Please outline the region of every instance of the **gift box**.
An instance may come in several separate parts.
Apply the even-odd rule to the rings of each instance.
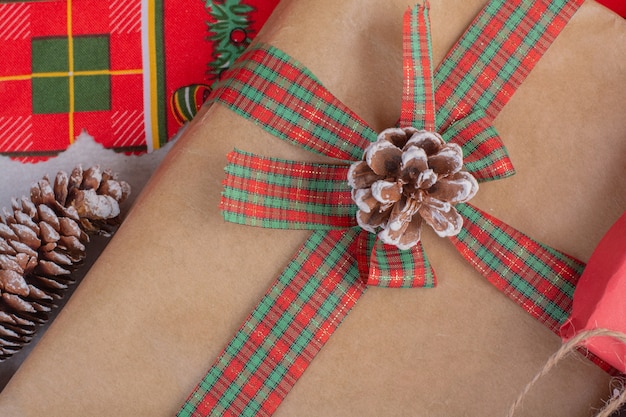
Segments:
[[[250,314],[303,245],[316,232],[255,227],[226,221],[220,212],[227,157],[235,148],[255,155],[321,164],[335,161],[282,141],[255,122],[216,101],[197,115],[138,198],[127,219],[46,334],[0,396],[1,415],[171,415],[178,412],[210,368]],[[562,342],[552,330],[535,320],[543,315],[521,301],[522,309],[476,271],[451,243],[425,228],[421,240],[438,279],[436,288],[370,288],[361,296],[339,300],[352,309],[331,337],[320,336],[324,346],[312,360],[298,367],[299,379],[288,393],[267,392],[277,416],[503,415],[520,391]],[[626,208],[624,153],[626,95],[623,91],[626,23],[594,2],[584,3],[493,121],[517,172],[514,176],[484,183],[470,204],[547,245],[586,262],[604,234]],[[256,40],[279,49],[309,69],[329,91],[377,132],[397,124],[403,93],[403,16],[411,2],[396,0],[383,4],[373,1],[282,1]],[[591,361],[574,355],[558,366],[528,397],[519,415],[584,416],[609,396],[609,374]],[[436,68],[487,2],[483,1],[433,0],[429,6],[433,64]],[[235,390],[253,396],[268,387],[252,381]],[[299,268],[321,264],[332,257],[315,255],[303,258]],[[249,337],[263,340],[278,323],[269,316],[267,334],[260,330]],[[522,11],[529,2],[506,2],[508,9]],[[220,415],[255,414],[236,408]],[[324,328],[336,327],[332,314]],[[548,27],[554,29],[560,24],[557,18]],[[291,299],[281,301],[288,309]],[[242,366],[232,377],[245,372]]]

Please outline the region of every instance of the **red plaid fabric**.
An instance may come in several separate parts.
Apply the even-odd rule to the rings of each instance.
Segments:
[[[44,1],[0,1],[0,155],[6,155],[24,162],[36,162],[63,152],[84,131],[105,147],[122,152],[137,152],[155,149],[165,144],[197,111],[215,78],[245,49],[267,19],[279,0],[196,0],[182,3],[175,0],[48,0]]]
[[[463,257],[495,286],[522,307],[536,319],[556,333],[571,310],[574,288],[586,264],[572,257],[538,242],[523,233],[469,204],[457,205],[457,209],[464,217],[464,228],[458,236],[450,238]]]
[[[452,124],[442,133],[444,140],[454,142],[462,146],[464,154],[464,167],[469,172],[479,181],[487,181],[505,178],[513,175],[515,171],[506,149],[495,128],[489,123],[483,110],[477,110]]]
[[[436,276],[427,258],[421,241],[411,250],[400,250],[394,246],[386,245],[378,239],[376,235],[368,232],[362,231],[358,236],[356,252],[361,279],[369,286],[374,286],[394,288],[411,288],[420,287],[431,288],[436,285]]]

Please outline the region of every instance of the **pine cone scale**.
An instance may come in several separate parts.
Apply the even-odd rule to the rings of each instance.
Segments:
[[[2,270],[0,273],[0,285],[2,290],[18,295],[25,297],[29,295],[30,291],[28,285],[24,279],[22,274],[15,270]]]
[[[462,150],[457,144],[447,144],[447,148],[443,149],[438,153],[428,158],[428,165],[437,175],[449,175],[459,171],[462,167],[463,163]]]
[[[45,259],[41,259],[35,269],[35,272],[50,277],[69,275],[72,272],[55,263]]]
[[[0,337],[5,338],[11,340],[17,339],[19,340],[23,340],[26,338],[22,335],[20,335],[14,330],[1,325],[0,326]]]
[[[30,227],[26,225],[22,224],[12,224],[11,226],[17,236],[19,240],[28,246],[32,249],[35,250],[41,246],[41,241],[38,237],[38,233]]]
[[[362,189],[367,188],[376,181],[384,178],[383,176],[375,174],[365,161],[360,161],[350,166],[348,174],[348,181],[350,186],[354,189]]]
[[[1,296],[3,301],[11,308],[19,313],[25,312],[28,313],[38,313],[33,303],[30,303],[24,300],[20,297],[14,294],[3,292]]]
[[[41,226],[45,225],[50,227],[56,231],[60,231],[61,226],[60,221],[61,221],[52,208],[46,205],[39,205],[36,209],[39,221]]]
[[[44,244],[51,243],[55,243],[60,240],[61,236],[58,231],[59,228],[55,229],[54,225],[49,224],[44,222],[40,223],[40,234],[41,240]]]
[[[18,239],[17,235],[15,233],[11,228],[11,227],[4,223],[0,223],[0,238],[4,239],[6,241],[10,241]]]
[[[68,218],[64,217],[59,219],[59,231],[62,236],[81,238],[82,231],[78,223]]]
[[[42,257],[46,260],[62,266],[70,266],[74,263],[71,258],[66,255],[62,253],[57,251],[52,250],[50,251],[42,251]]]
[[[37,257],[37,252],[25,243],[15,240],[9,242],[10,245],[19,253],[23,253],[31,257]]]
[[[24,269],[17,261],[15,257],[11,257],[4,254],[0,255],[0,274],[5,271],[15,271],[19,273],[23,273]]]
[[[47,278],[42,276],[38,276],[33,279],[34,283],[35,282],[39,285],[41,289],[45,291],[52,296],[53,294],[57,294],[57,298],[59,296],[58,292],[66,290],[68,287],[69,279],[67,282],[63,282],[58,279],[59,277],[56,279]]]

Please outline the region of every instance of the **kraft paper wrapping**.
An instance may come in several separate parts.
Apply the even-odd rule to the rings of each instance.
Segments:
[[[309,232],[270,230],[225,223],[218,210],[226,154],[235,147],[263,155],[313,161],[313,155],[284,143],[217,104],[198,114],[138,199],[130,215],[64,309],[0,397],[0,416],[171,416],[176,412]],[[527,382],[559,346],[561,340],[490,285],[465,262],[449,242],[427,232],[423,239],[439,282],[437,289],[370,289],[306,371],[275,415],[279,416],[502,416]],[[626,23],[591,0],[582,7],[494,122],[507,147],[518,172],[514,177],[484,184],[472,203],[543,242],[586,261],[601,238],[626,207],[626,118]],[[310,68],[331,91],[378,131],[393,125],[399,114],[401,91],[401,17],[412,1],[343,0],[284,0],[257,38],[280,48]],[[564,362],[531,393],[520,415],[586,416],[609,395],[609,376],[577,355]],[[434,60],[438,63],[486,1],[482,0],[431,0]]]

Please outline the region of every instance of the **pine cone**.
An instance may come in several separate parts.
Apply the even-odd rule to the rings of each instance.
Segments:
[[[424,221],[431,226],[440,237],[453,236],[459,233],[462,226],[462,218],[452,204],[469,201],[478,191],[478,183],[470,173],[462,170],[463,164],[462,149],[457,144],[444,142],[439,134],[410,128],[390,128],[380,133],[376,141],[365,150],[363,161],[356,162],[349,168],[348,181],[353,190],[353,198],[358,207],[357,222],[364,229],[377,234],[384,243],[407,249],[420,242],[421,226]]]
[[[46,177],[31,187],[30,198],[23,197],[20,201],[12,199],[12,211],[4,209],[4,218],[0,217],[0,362],[11,356],[32,339],[38,326],[46,322],[49,313],[73,281],[71,274],[85,258],[89,234],[101,234],[109,236],[119,223],[120,205],[130,193],[130,187],[126,182],[120,181],[109,171],[102,172],[98,167],[92,167],[84,171],[79,166],[69,176],[62,171],[57,174],[53,183]]]

